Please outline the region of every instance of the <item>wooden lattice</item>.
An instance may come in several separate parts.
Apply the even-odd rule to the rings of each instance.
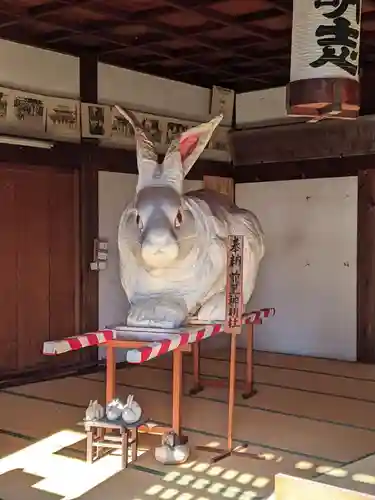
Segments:
[[[290,49],[292,18],[292,0],[72,0],[0,0],[0,37],[41,47],[77,55],[89,50],[96,52],[101,61],[160,76],[208,87],[216,84],[241,92],[288,84],[289,79]],[[375,59],[375,0],[363,0],[362,66]]]

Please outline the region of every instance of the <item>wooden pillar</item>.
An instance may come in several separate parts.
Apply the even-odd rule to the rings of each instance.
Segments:
[[[93,259],[94,241],[98,236],[98,172],[95,154],[98,147],[97,141],[83,139],[81,145],[80,192],[80,214],[81,272],[81,328],[82,332],[96,331],[98,327],[98,288],[99,280],[98,272],[90,270],[90,264]],[[97,102],[97,57],[93,54],[85,54],[80,59],[80,94],[82,102]],[[88,357],[92,360],[97,360],[97,349],[82,349],[83,356]]]
[[[94,241],[98,236],[98,173],[94,161],[95,149],[89,144],[82,143],[81,158],[82,160],[80,172],[80,213],[81,273],[81,325],[82,333],[98,330],[98,298],[99,272],[90,270],[90,264],[93,259],[94,245]]]
[[[357,242],[358,246],[357,257],[357,357],[358,361],[368,363],[375,363],[375,170],[359,171],[358,180],[358,211]]]

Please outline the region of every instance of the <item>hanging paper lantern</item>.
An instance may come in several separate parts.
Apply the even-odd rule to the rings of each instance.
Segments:
[[[322,117],[327,116],[345,118],[354,118],[358,115],[360,102],[359,87],[359,60],[360,44],[361,0],[294,0],[292,38],[290,83],[288,87],[287,108],[289,114]]]

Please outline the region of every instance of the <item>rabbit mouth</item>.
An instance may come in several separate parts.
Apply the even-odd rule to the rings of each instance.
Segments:
[[[166,267],[172,263],[177,259],[178,255],[178,245],[176,244],[160,247],[148,246],[142,247],[141,254],[142,252],[142,257],[146,264],[152,268]]]

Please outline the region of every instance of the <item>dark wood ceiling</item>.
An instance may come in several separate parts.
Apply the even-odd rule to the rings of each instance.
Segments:
[[[210,87],[215,84],[234,89],[240,92],[284,85],[289,81],[290,46],[293,0],[58,0],[0,0],[0,37],[6,39],[76,55],[95,50],[100,61],[147,73],[194,84]],[[365,66],[375,60],[375,0],[363,0],[363,11],[361,67]]]

